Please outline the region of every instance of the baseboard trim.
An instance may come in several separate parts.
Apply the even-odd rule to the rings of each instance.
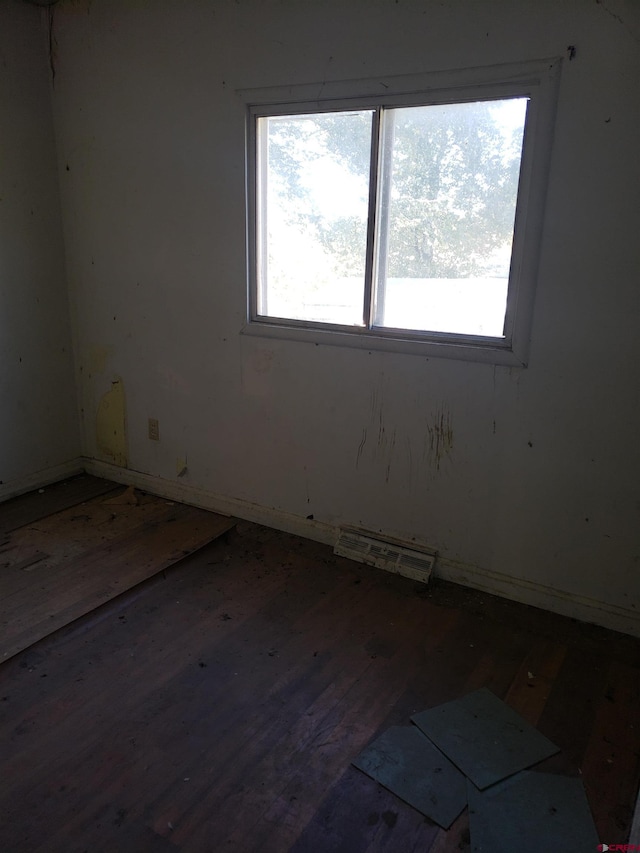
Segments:
[[[239,518],[327,544],[333,545],[337,538],[337,528],[330,525],[303,518],[272,508],[262,506],[240,499],[221,496],[214,493],[196,488],[181,482],[172,481],[130,469],[126,469],[93,459],[85,458],[84,467],[87,473],[127,485],[131,485],[158,496],[206,509],[220,514]]]
[[[640,637],[640,614],[632,610],[553,588],[530,581],[448,559],[443,555],[439,555],[433,575],[438,578],[616,631]],[[333,546],[337,540],[339,532],[338,527],[248,502],[241,499],[225,497],[184,484],[91,459],[84,458],[84,468],[88,473],[123,484],[135,486],[156,495],[260,524]]]
[[[4,483],[0,487],[0,501],[7,500],[85,472],[85,459],[78,457],[63,464],[44,469],[22,478]]]
[[[640,614],[632,610],[527,580],[443,558],[439,558],[436,565],[436,576],[452,582],[582,621],[595,624],[608,629],[640,637]]]

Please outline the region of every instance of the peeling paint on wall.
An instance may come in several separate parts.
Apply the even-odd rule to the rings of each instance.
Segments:
[[[126,416],[124,386],[122,380],[118,378],[111,383],[111,390],[103,395],[98,406],[96,416],[96,439],[98,450],[116,464],[121,467],[127,467],[128,462],[126,424]]]
[[[436,412],[433,423],[427,427],[429,461],[435,466],[436,470],[440,469],[441,461],[446,457],[450,456],[453,449],[453,430],[449,411],[443,405]]]

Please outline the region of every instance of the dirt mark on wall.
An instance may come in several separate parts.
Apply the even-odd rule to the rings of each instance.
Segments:
[[[361,440],[358,447],[356,461],[356,470],[358,468],[363,451],[366,443],[367,437],[367,427],[363,427]]]
[[[363,426],[360,441],[357,449],[355,466],[357,470],[364,460],[384,470],[384,482],[388,483],[392,472],[397,436],[397,431],[395,427],[390,428],[385,424],[383,398],[379,389],[372,389],[370,399],[369,425]]]
[[[450,413],[443,404],[436,412],[432,423],[427,426],[428,452],[430,463],[439,471],[443,459],[450,456],[452,452],[454,436]]]

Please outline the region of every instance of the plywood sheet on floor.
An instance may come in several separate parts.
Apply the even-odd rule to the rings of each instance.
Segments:
[[[114,495],[97,497],[26,525],[5,535],[0,551],[0,660],[6,659],[160,571],[219,536],[233,525],[233,521],[226,517],[137,492],[131,500],[121,490]]]
[[[120,488],[116,483],[86,474],[82,474],[45,487],[34,492],[16,497],[0,503],[0,538],[4,539],[6,533],[63,510]]]

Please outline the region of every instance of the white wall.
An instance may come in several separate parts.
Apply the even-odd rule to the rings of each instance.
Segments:
[[[53,97],[71,294],[76,313],[84,453],[104,463],[117,458],[96,444],[98,408],[116,379],[125,392],[128,468],[197,490],[239,502],[251,516],[251,505],[304,519],[309,514],[326,525],[350,524],[428,543],[442,552],[441,573],[482,587],[632,631],[640,596],[639,402],[638,398],[640,229],[638,136],[640,92],[640,6],[622,1],[550,0],[334,0],[299,2],[208,0],[78,0],[55,7],[58,69]],[[566,55],[569,44],[576,45],[575,58],[563,66],[529,367],[516,369],[241,336],[245,312],[244,112],[236,90],[260,86],[412,73]],[[443,415],[452,426],[454,447],[438,464],[430,447],[430,431]],[[147,417],[159,418],[161,441],[147,439]],[[188,473],[176,480],[186,457]]]
[[[72,350],[51,108],[48,60],[40,10],[11,0],[0,4],[0,498],[43,484],[78,469],[80,449],[72,358]]]

